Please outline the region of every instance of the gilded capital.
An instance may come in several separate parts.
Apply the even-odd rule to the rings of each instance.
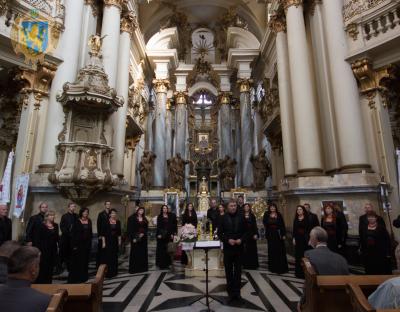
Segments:
[[[282,3],[283,1],[284,9],[286,10],[290,7],[295,6],[296,8],[303,5],[304,1],[305,0],[283,0]]]
[[[286,19],[284,14],[279,14],[276,12],[272,15],[271,15],[269,23],[269,27],[272,31],[276,33],[281,32],[285,32],[286,30]]]
[[[187,103],[187,96],[188,96],[187,92],[183,91],[179,91],[174,93],[175,100],[175,104],[178,105],[186,105]]]
[[[120,28],[121,34],[122,32],[126,32],[128,33],[132,36],[134,32],[138,27],[137,17],[132,13],[134,12],[130,12],[126,14],[125,14],[121,17]]]
[[[230,105],[231,103],[231,97],[232,93],[230,92],[220,92],[219,97],[219,103],[222,105]]]
[[[239,87],[239,92],[242,93],[250,92],[251,86],[253,82],[253,80],[251,79],[247,79],[247,78],[245,79],[239,79],[238,78],[237,83]]]
[[[170,85],[170,83],[168,79],[154,79],[153,82],[154,88],[156,93],[167,93],[168,89]]]
[[[105,8],[106,7],[114,6],[116,7],[121,10],[122,10],[122,4],[126,1],[124,0],[103,0]]]
[[[8,0],[0,0],[0,16],[4,15],[7,12],[8,8]]]
[[[90,6],[92,9],[92,14],[94,17],[98,16],[99,12],[99,10],[98,5],[96,0],[85,0],[85,5]]]

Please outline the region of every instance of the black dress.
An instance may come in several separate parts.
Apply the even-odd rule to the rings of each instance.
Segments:
[[[256,270],[259,266],[258,255],[257,242],[258,241],[254,239],[254,235],[259,235],[258,232],[257,222],[255,216],[251,213],[248,217],[244,216],[244,223],[247,234],[244,243],[244,252],[245,256],[243,259],[243,265],[244,269],[252,270]]]
[[[6,241],[11,240],[12,238],[12,229],[11,220],[7,217],[6,216],[0,218],[0,246]]]
[[[60,257],[61,263],[65,263],[68,271],[70,270],[71,260],[71,252],[72,228],[75,223],[78,219],[78,215],[75,213],[66,212],[61,218],[60,225],[61,234],[60,245]]]
[[[101,237],[104,236],[105,230],[106,232],[107,225],[109,221],[109,213],[105,210],[104,210],[98,214],[97,221],[97,226],[98,242],[98,246],[96,258],[96,266],[98,267],[101,262],[102,257],[103,259],[102,253],[103,249],[102,248],[102,241]]]
[[[144,216],[142,221],[139,221],[136,214],[129,216],[128,220],[127,233],[130,240],[131,247],[130,251],[129,268],[129,273],[133,274],[148,271],[148,223]],[[144,236],[140,238],[139,235],[144,233]],[[134,238],[137,242],[133,243]]]
[[[40,271],[35,283],[40,284],[51,284],[54,268],[56,264],[58,252],[59,234],[59,229],[56,223],[53,224],[53,229],[49,229],[43,222],[39,228],[38,226],[37,232],[38,244],[37,248],[41,251],[40,262]]]
[[[293,237],[295,241],[295,276],[298,278],[304,278],[304,274],[303,269],[301,265],[301,261],[304,256],[304,252],[309,249],[308,243],[309,239],[310,227],[308,223],[309,218],[306,216],[301,220],[296,216],[293,223]]]
[[[182,219],[182,226],[184,226],[186,224],[192,224],[196,229],[198,221],[197,216],[197,215],[193,210],[191,215],[187,214],[183,214]],[[182,251],[181,262],[182,264],[186,265],[188,264],[188,260],[187,255],[185,251]],[[213,228],[214,230],[214,226],[213,224]],[[214,222],[211,223],[214,224]],[[210,209],[212,209],[211,207]]]
[[[157,228],[156,235],[157,239],[156,256],[156,265],[161,269],[167,269],[171,264],[171,259],[168,253],[168,243],[172,241],[171,236],[176,233],[175,226],[176,228],[176,223],[172,215],[168,213],[168,217],[164,218],[163,215],[159,215],[157,219]],[[160,234],[161,238],[157,238]]]
[[[345,238],[344,235],[344,231],[342,227],[342,222],[336,218],[333,218],[332,221],[326,221],[326,217],[321,220],[321,225],[327,232],[328,236],[328,240],[327,245],[330,250],[335,252],[339,252],[339,245],[343,246]]]
[[[89,264],[92,241],[92,223],[90,219],[89,219],[87,224],[82,223],[78,218],[72,229],[72,238],[71,265],[69,274],[68,279],[68,283],[83,283],[87,281],[89,277],[88,274],[88,268]]]
[[[392,274],[390,254],[391,254],[391,247],[390,238],[386,228],[379,225],[375,230],[367,229],[360,238],[361,246],[362,259],[364,264],[365,269],[365,273],[371,275],[388,275]]]
[[[270,272],[278,274],[282,274],[288,272],[288,265],[286,253],[285,242],[283,238],[286,234],[286,230],[284,222],[282,217],[280,213],[277,213],[277,217],[275,218],[270,217],[269,213],[265,213],[264,216],[263,221],[265,228],[265,234],[267,239],[268,245],[268,268]]]
[[[105,226],[105,230],[104,234],[106,246],[102,251],[101,254],[102,257],[101,262],[107,265],[107,271],[106,278],[112,278],[118,274],[118,262],[119,242],[119,238],[121,235],[121,224],[119,220],[117,220],[115,225],[109,222]]]

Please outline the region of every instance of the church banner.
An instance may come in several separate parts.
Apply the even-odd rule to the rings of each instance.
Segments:
[[[0,186],[0,203],[3,203],[8,204],[10,201],[11,178],[12,170],[12,166],[14,157],[14,153],[12,150],[9,154],[6,167],[4,172]]]
[[[20,218],[25,208],[29,184],[29,174],[20,174],[16,179],[16,185],[14,201],[15,205],[14,206],[14,210],[13,215],[18,218]]]

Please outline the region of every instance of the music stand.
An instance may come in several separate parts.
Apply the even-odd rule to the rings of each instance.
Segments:
[[[221,242],[219,241],[197,241],[194,246],[193,249],[200,249],[204,250],[205,254],[205,260],[206,268],[205,266],[206,280],[206,291],[205,295],[206,299],[206,305],[207,309],[202,310],[199,312],[214,312],[214,311],[210,309],[209,302],[208,283],[208,251],[211,249],[220,249],[221,247]],[[202,299],[203,297],[199,298],[199,299],[192,303],[193,304],[198,301]]]

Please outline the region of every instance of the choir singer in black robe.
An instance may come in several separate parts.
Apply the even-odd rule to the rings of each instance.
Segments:
[[[244,222],[243,215],[238,211],[237,204],[234,200],[231,200],[228,205],[228,211],[224,216],[219,229],[220,239],[223,243],[224,253],[224,262],[227,286],[227,290],[229,298],[229,302],[232,302],[236,300],[240,301],[241,297],[240,293],[241,287],[241,276],[243,257],[243,243],[247,238],[247,234]]]
[[[39,213],[30,217],[27,224],[26,231],[26,235],[25,240],[28,246],[31,246],[38,247],[38,235],[39,229],[44,221],[44,217],[46,213],[48,210],[48,205],[43,202],[39,204]]]
[[[242,243],[244,243],[244,248],[245,256],[243,260],[243,265],[244,269],[252,270],[256,270],[259,266],[258,256],[257,241],[259,237],[257,222],[256,218],[251,209],[250,204],[246,203],[243,207],[244,218],[244,222],[247,233],[246,240]]]
[[[310,219],[308,213],[304,206],[298,204],[294,218],[293,225],[293,244],[295,248],[295,276],[298,278],[304,278],[304,274],[303,269],[301,265],[301,261],[304,256],[304,252],[310,248],[308,246],[310,230],[311,232]]]
[[[117,220],[117,211],[114,209],[110,209],[110,217],[108,222],[105,228],[104,236],[102,236],[102,247],[103,249],[101,254],[102,258],[101,263],[107,264],[107,271],[106,278],[112,278],[118,274],[118,255],[119,249],[121,245],[121,224],[119,220]]]
[[[6,204],[1,204],[0,202],[0,246],[6,241],[7,241],[11,240],[12,236],[12,225],[11,221],[8,217],[8,208]]]
[[[52,280],[53,272],[56,264],[58,253],[59,231],[58,224],[54,223],[55,215],[55,211],[49,211],[45,213],[44,222],[40,226],[38,230],[38,246],[37,246],[41,253],[40,260],[40,267],[39,274],[35,282],[35,283],[40,284],[51,284]]]
[[[103,259],[102,254],[103,249],[102,246],[102,239],[104,235],[107,225],[109,221],[109,217],[111,208],[111,202],[109,201],[105,201],[104,204],[104,210],[98,214],[97,221],[98,246],[96,260],[96,267],[98,267],[101,263],[101,259]]]
[[[346,232],[346,228],[344,225],[343,217],[341,215],[337,215],[334,208],[332,204],[326,204],[323,209],[324,214],[321,220],[321,226],[327,231],[328,235],[328,241],[327,245],[329,249],[335,252],[341,251],[345,243]]]
[[[89,264],[92,241],[92,222],[89,218],[89,208],[84,207],[79,210],[79,217],[76,221],[72,228],[71,255],[71,264],[68,279],[68,283],[82,283],[86,282],[89,278],[88,273],[88,268]]]
[[[168,243],[173,242],[173,237],[177,232],[177,225],[175,220],[174,215],[168,212],[168,205],[162,205],[160,213],[157,218],[157,225],[156,236],[157,240],[156,255],[156,265],[161,269],[166,269],[172,264],[170,255],[168,253]]]
[[[276,204],[272,203],[268,208],[264,215],[263,219],[263,223],[265,228],[265,234],[267,239],[268,245],[268,268],[270,272],[278,274],[283,274],[288,272],[288,266],[285,243],[286,235],[286,230],[284,221],[282,215],[278,211]]]
[[[60,248],[60,258],[61,264],[65,263],[68,271],[70,270],[71,256],[72,244],[71,246],[72,234],[72,228],[79,216],[75,212],[76,208],[76,204],[72,203],[68,204],[67,212],[61,217],[60,226],[61,231]]]
[[[362,260],[365,268],[365,273],[369,275],[392,275],[391,256],[391,243],[389,234],[386,228],[378,222],[378,217],[375,212],[372,211],[367,213],[367,220],[368,222],[366,230],[361,233],[360,240]]]
[[[127,232],[130,242],[131,248],[130,252],[129,267],[129,273],[131,274],[144,272],[148,271],[148,222],[145,215],[145,211],[144,207],[139,207],[137,211],[132,215],[128,219]]]

